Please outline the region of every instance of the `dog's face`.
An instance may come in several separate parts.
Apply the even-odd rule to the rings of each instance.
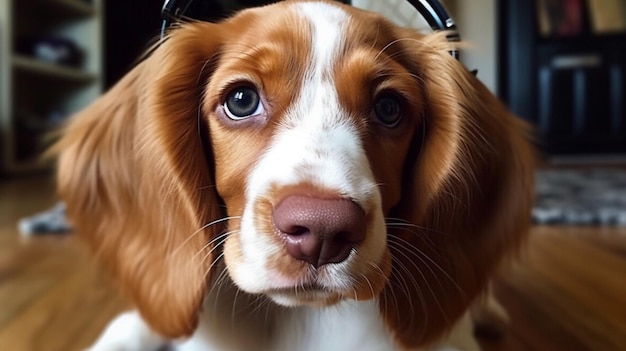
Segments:
[[[263,295],[280,304],[327,306],[344,299],[378,299],[381,317],[401,344],[411,348],[444,334],[484,286],[499,261],[519,245],[527,230],[532,188],[532,154],[523,127],[481,83],[447,53],[451,49],[443,34],[424,35],[397,27],[378,15],[332,2],[290,1],[244,11],[219,24],[195,23],[181,25],[113,89],[73,119],[60,143],[59,186],[78,231],[128,292],[147,322],[163,335],[173,337],[191,334],[197,323],[197,315],[212,281],[224,279],[226,272],[214,272],[223,260],[229,278],[244,292]]]
[[[384,286],[389,272],[390,258],[386,243],[385,215],[400,199],[404,161],[416,126],[422,123],[422,90],[400,58],[393,58],[394,49],[386,51],[384,46],[398,38],[372,24],[373,17],[362,14],[353,17],[345,9],[324,3],[310,2],[252,10],[232,19],[229,26],[244,29],[230,33],[210,77],[204,102],[215,161],[216,187],[228,210],[230,235],[224,241],[224,256],[230,276],[241,289],[248,292],[265,294],[277,302],[288,305],[333,303],[343,298],[370,299],[378,295]],[[260,24],[254,28],[243,25],[250,22]],[[358,33],[348,41],[349,33]],[[385,21],[378,26],[390,26]]]

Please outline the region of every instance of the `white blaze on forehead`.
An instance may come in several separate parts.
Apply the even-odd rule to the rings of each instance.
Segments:
[[[363,205],[359,200],[364,200],[370,196],[375,187],[371,182],[373,178],[357,128],[340,104],[332,74],[339,55],[343,49],[345,37],[345,26],[350,16],[343,10],[335,5],[319,2],[305,2],[294,5],[295,12],[309,24],[311,48],[309,61],[297,98],[287,111],[285,116],[272,116],[276,118],[282,118],[282,124],[277,130],[269,148],[253,171],[249,181],[248,200],[253,201],[273,184],[281,185],[291,185],[306,181],[315,183],[327,188],[339,191],[343,195],[350,197],[363,196],[354,200]]]
[[[343,47],[345,35],[345,24],[348,20],[348,14],[340,8],[330,4],[319,2],[309,2],[296,4],[296,11],[305,18],[310,23],[312,31],[313,55],[313,70],[332,69],[335,60],[339,52]],[[314,72],[319,74],[320,72]]]
[[[292,106],[284,123],[290,127],[303,123],[315,123],[319,126],[323,126],[325,130],[339,123],[347,124],[344,112],[339,104],[336,88],[333,79],[333,71],[339,55],[344,46],[345,36],[345,24],[348,20],[348,14],[340,8],[326,3],[314,2],[296,4],[296,12],[305,18],[310,25],[312,46],[309,65],[306,70],[305,78],[302,84],[299,101]]]

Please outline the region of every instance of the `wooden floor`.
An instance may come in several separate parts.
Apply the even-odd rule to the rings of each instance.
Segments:
[[[524,261],[502,274],[495,284],[497,296],[510,313],[512,322],[506,335],[499,339],[483,339],[487,351],[540,351],[544,350],[585,351],[611,351],[626,350],[626,228],[611,229],[566,227],[539,227],[534,229]],[[47,208],[55,202],[51,182],[42,176],[27,179],[0,180],[0,351],[69,351],[82,349],[94,339],[108,320],[125,307],[125,302],[117,295],[112,286],[90,262],[84,251],[71,235],[41,237],[24,240],[17,235],[16,223],[19,218]]]

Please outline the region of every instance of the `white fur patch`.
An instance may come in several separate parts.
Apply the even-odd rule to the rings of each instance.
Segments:
[[[151,330],[136,311],[122,313],[109,323],[96,342],[85,351],[114,351],[155,350],[167,344],[166,340]]]
[[[284,310],[273,315],[267,315],[264,322],[256,324],[257,330],[246,329],[245,323],[234,322],[240,336],[243,340],[251,335],[256,335],[263,330],[272,330],[272,338],[259,338],[254,344],[255,350],[264,351],[318,351],[322,350],[343,351],[394,351],[398,350],[379,316],[378,301],[373,300],[364,302],[346,301],[332,307],[324,308],[301,307]],[[200,327],[190,340],[177,345],[174,349],[178,351],[248,351],[247,346],[238,345],[236,340],[227,341],[218,339],[224,334],[206,334],[206,318],[210,318],[210,312],[205,312],[201,317]],[[219,323],[228,324],[234,323],[225,318]]]
[[[296,309],[286,317],[282,325],[287,328],[281,329],[276,339],[277,343],[270,349],[277,351],[289,351],[293,350],[306,351],[330,350],[337,351],[343,350],[348,351],[390,351],[397,350],[381,319],[377,300],[359,302],[353,301],[345,301],[335,306],[321,309],[317,308],[302,308]]]

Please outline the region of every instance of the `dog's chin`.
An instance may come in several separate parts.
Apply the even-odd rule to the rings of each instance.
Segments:
[[[342,295],[338,293],[320,290],[297,290],[296,289],[289,291],[273,291],[264,294],[278,305],[289,307],[309,306],[316,307],[325,307],[334,305],[343,299]]]

